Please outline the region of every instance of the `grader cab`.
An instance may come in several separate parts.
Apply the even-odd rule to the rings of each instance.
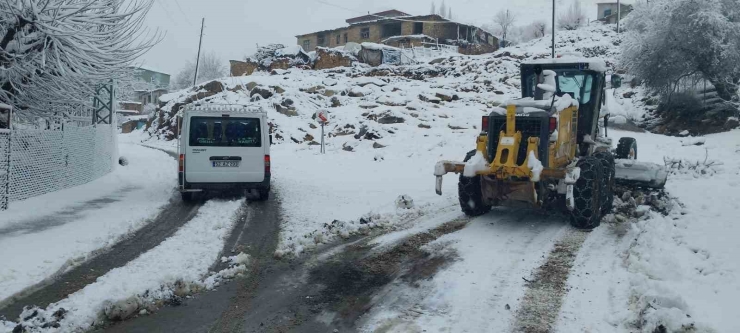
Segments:
[[[578,228],[591,229],[599,225],[602,217],[612,210],[614,184],[619,181],[639,186],[659,188],[665,184],[668,175],[663,167],[653,164],[636,162],[637,152],[636,140],[629,138],[621,138],[617,149],[612,149],[612,141],[600,132],[600,119],[607,128],[608,114],[601,114],[601,106],[605,103],[606,67],[602,60],[580,59],[572,61],[548,59],[521,64],[522,97],[494,110],[481,121],[482,131],[476,140],[476,149],[469,152],[463,162],[439,161],[435,168],[437,194],[441,195],[442,176],[450,172],[461,174],[458,186],[460,206],[467,215],[476,216],[487,213],[493,206],[523,202],[542,208],[565,208],[570,212],[572,225]]]

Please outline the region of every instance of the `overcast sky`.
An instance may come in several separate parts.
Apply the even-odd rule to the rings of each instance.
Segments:
[[[372,1],[352,0],[156,0],[147,18],[147,24],[150,29],[159,29],[166,33],[163,40],[140,60],[141,65],[174,75],[190,60],[195,61],[197,52],[201,18],[205,18],[205,31],[203,41],[203,52],[214,52],[226,63],[233,58],[239,60],[254,52],[256,46],[271,43],[296,44],[296,35],[344,26],[347,18],[363,15],[368,12],[377,12],[389,9],[397,9],[413,15],[429,14],[432,0],[378,0]],[[517,25],[522,25],[537,19],[550,19],[552,0],[446,0],[445,5],[451,6],[455,20],[479,25],[489,23],[496,12],[502,9],[511,9],[518,18]],[[585,12],[590,20],[596,19],[596,3],[608,0],[581,0]],[[574,0],[556,0],[558,8],[564,10]],[[437,9],[442,0],[436,0]]]

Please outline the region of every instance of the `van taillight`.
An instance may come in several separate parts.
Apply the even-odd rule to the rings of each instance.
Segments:
[[[549,133],[553,133],[557,128],[558,121],[557,118],[553,117],[549,118]]]
[[[266,155],[264,156],[265,174],[270,174],[270,155]]]
[[[185,156],[184,154],[180,154],[179,157],[179,168],[179,172],[184,172],[184,164]]]
[[[484,132],[488,132],[489,122],[489,116],[482,116],[481,123],[481,131]]]

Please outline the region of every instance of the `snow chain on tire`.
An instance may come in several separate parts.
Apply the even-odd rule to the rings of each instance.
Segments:
[[[602,216],[608,214],[612,211],[614,198],[615,178],[615,163],[613,153],[606,151],[598,152],[593,156],[601,162],[603,170],[603,178],[604,180],[600,198],[601,204],[601,212]]]
[[[580,169],[580,176],[574,187],[574,208],[571,213],[571,223],[575,228],[582,229],[592,229],[600,225],[601,215],[601,206],[600,201],[602,188],[605,187],[605,179],[603,175],[603,167],[601,161],[594,157],[585,157],[578,161],[577,165]]]
[[[458,192],[460,205],[463,212],[469,216],[480,216],[490,211],[491,207],[492,206],[483,204],[482,191],[481,176],[467,177],[460,175],[458,186]],[[466,155],[464,162],[469,161],[476,154],[476,150],[473,150]]]

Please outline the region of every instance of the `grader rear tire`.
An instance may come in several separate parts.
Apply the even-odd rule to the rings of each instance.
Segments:
[[[458,185],[459,202],[462,210],[466,215],[475,217],[483,215],[491,210],[491,206],[484,204],[482,196],[482,189],[481,176],[467,177],[460,175],[460,179]],[[466,155],[464,162],[469,161],[476,154],[476,150],[473,150]]]
[[[580,160],[577,165],[581,170],[579,178],[574,186],[574,208],[571,213],[571,224],[574,228],[589,230],[599,226],[602,217],[601,210],[601,193],[604,181],[602,161],[594,157],[585,157]]]

